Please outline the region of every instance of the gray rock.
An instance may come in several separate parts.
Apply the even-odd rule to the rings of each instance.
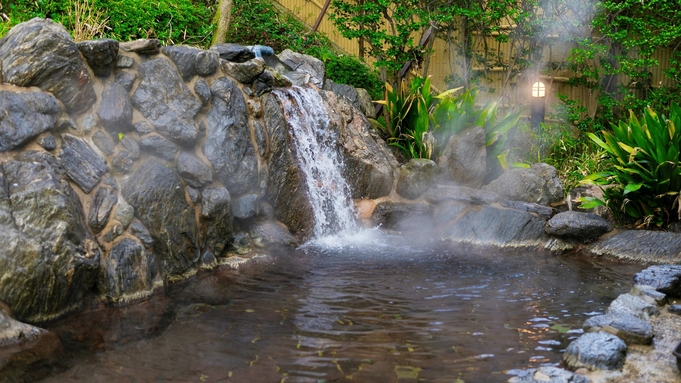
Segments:
[[[153,266],[150,262],[151,258],[147,256],[144,246],[139,242],[130,238],[122,238],[113,244],[110,250],[103,260],[98,282],[98,289],[106,303],[122,303],[151,295],[153,289],[152,280],[152,272]]]
[[[92,142],[104,155],[109,156],[114,153],[114,143],[109,134],[100,130],[96,130],[93,134],[91,138]]]
[[[583,243],[588,243],[596,240],[604,234],[613,230],[614,226],[606,220],[595,214],[575,211],[565,211],[557,214],[547,221],[545,228],[545,232],[549,235],[573,239]]]
[[[138,77],[136,72],[125,70],[127,71],[122,71],[116,74],[114,81],[129,93],[131,91],[134,84]]]
[[[0,41],[0,67],[2,71],[2,76],[5,82],[22,87],[36,86],[51,93],[66,106],[67,110],[74,114],[83,113],[95,103],[96,96],[91,79],[77,47],[64,27],[48,19],[35,18],[26,22],[19,24],[10,30]]]
[[[427,202],[434,204],[438,204],[450,201],[457,201],[473,205],[487,205],[501,201],[503,199],[498,194],[493,192],[448,184],[437,184],[425,191],[424,198]]]
[[[42,137],[38,140],[38,144],[46,150],[49,151],[55,150],[57,146],[56,140],[54,136],[50,133],[49,133]]]
[[[59,155],[61,163],[69,177],[82,189],[87,193],[93,189],[108,170],[106,163],[89,145],[82,140],[68,134],[62,134],[62,148]]]
[[[627,314],[631,315],[646,321],[652,316],[659,316],[659,310],[656,305],[647,302],[639,297],[629,294],[620,294],[610,305],[606,313],[616,316],[621,316]]]
[[[95,194],[90,206],[88,217],[88,223],[90,227],[95,234],[100,233],[104,228],[107,225],[111,211],[118,201],[117,193],[113,190],[107,187],[100,187]]]
[[[263,110],[262,109],[262,105],[259,99],[246,99],[249,115],[257,119],[261,117],[262,115]]]
[[[618,233],[612,234],[590,245],[587,249],[591,254],[599,256],[608,256],[614,258],[625,259],[645,263],[676,263],[681,261],[681,236],[675,233],[657,231],[637,230],[627,230],[619,229]],[[679,295],[681,298],[681,291]]]
[[[591,383],[590,379],[584,376],[573,373],[556,367],[543,366],[536,369],[529,369],[521,371],[514,371],[514,373],[518,375],[508,380],[508,383]]]
[[[626,355],[627,347],[623,341],[614,335],[602,332],[584,334],[570,344],[567,348],[563,356],[563,361],[569,369],[574,370],[581,368],[586,368],[590,370],[621,370],[623,366]]]
[[[248,61],[255,58],[255,54],[248,48],[244,46],[236,44],[227,43],[225,44],[217,44],[211,47],[210,50],[218,53],[221,59],[233,62],[240,63]]]
[[[196,67],[196,62],[197,56],[201,51],[200,49],[188,46],[180,45],[174,46],[166,46],[161,49],[161,52],[169,57],[174,62],[180,73],[184,81],[188,81],[197,74]]]
[[[455,220],[448,224],[441,227],[441,239],[455,243],[494,246],[502,248],[512,248],[535,247],[545,242],[544,230],[545,220],[531,213],[510,209],[501,208],[493,206],[471,206]]]
[[[485,144],[486,140],[485,130],[478,126],[461,131],[457,134],[450,137],[443,151],[438,160],[438,164],[441,169],[443,179],[453,182],[458,185],[476,188],[480,187],[487,172],[487,164],[486,159],[487,153]]]
[[[675,298],[681,298],[681,265],[654,265],[638,273],[634,277],[634,282],[639,285],[646,285],[651,286],[658,291]]]
[[[115,65],[116,68],[129,68],[133,66],[134,64],[134,59],[131,57],[124,55],[118,55]]]
[[[131,153],[124,149],[118,152],[113,159],[111,163],[112,165],[112,172],[119,174],[126,174],[130,172],[134,165],[134,159]]]
[[[4,249],[0,254],[0,269],[3,275],[0,279],[0,301],[7,303],[18,320],[34,323],[55,319],[80,309],[95,283],[100,253],[98,248],[86,227],[83,210],[78,197],[69,184],[59,178],[47,161],[7,161],[0,166],[0,184],[5,185],[0,192],[0,248]],[[40,286],[40,288],[28,288],[28,286]]]
[[[132,121],[133,111],[131,102],[127,92],[123,87],[114,82],[108,85],[102,93],[100,103],[97,112],[100,123],[110,132],[114,134],[121,132],[126,132],[132,130]]]
[[[257,58],[242,63],[238,63],[227,61],[222,61],[222,68],[223,72],[236,80],[240,83],[245,84],[251,84],[262,74],[265,69],[265,62],[261,59]]]
[[[667,302],[667,298],[666,294],[657,291],[654,286],[644,285],[634,285],[629,293],[632,295],[637,296],[649,303],[654,304],[658,306],[664,306]]]
[[[219,66],[220,60],[220,56],[217,52],[213,51],[201,51],[196,55],[196,59],[195,68],[198,75],[205,76],[209,76],[214,74]]]
[[[200,202],[200,195],[199,191],[189,186],[186,186],[185,189],[189,197],[191,202],[195,204],[199,202]]]
[[[114,214],[114,218],[120,222],[124,229],[127,229],[132,222],[134,215],[134,208],[126,203],[125,201],[119,201],[116,207]]]
[[[0,152],[12,150],[21,146],[25,143],[42,133],[53,128],[57,121],[57,115],[59,108],[55,99],[50,95],[40,92],[20,92],[0,91],[0,104],[2,107],[3,114],[0,120]]]
[[[252,193],[250,194],[243,195],[236,198],[232,206],[232,211],[235,218],[244,219],[249,218],[256,215],[258,209],[259,199],[260,199],[258,195]]]
[[[97,123],[95,120],[94,115],[90,114],[88,114],[82,119],[81,128],[84,133],[88,133],[92,131],[97,125]]]
[[[110,243],[112,242],[123,234],[124,230],[121,224],[117,222],[115,222],[110,226],[109,230],[108,230],[100,237],[102,242],[106,243]]]
[[[194,155],[186,152],[181,152],[177,159],[177,169],[180,176],[188,184],[193,187],[200,188],[213,182],[213,177],[211,168],[200,159]]]
[[[139,65],[140,82],[132,97],[132,104],[156,129],[159,133],[170,139],[182,144],[192,144],[198,139],[198,133],[193,119],[201,108],[201,103],[186,86],[168,61],[162,58],[147,61]]]
[[[251,134],[247,119],[246,105],[242,94],[235,82],[225,76],[214,81],[211,87],[212,96],[211,107],[206,116],[207,127],[206,138],[202,148],[203,154],[210,162],[214,171],[215,179],[227,187],[231,194],[237,195],[246,192],[253,185],[257,184],[257,161],[251,138]]]
[[[356,88],[358,95],[358,99],[353,104],[369,118],[376,118],[376,111],[375,106],[370,95],[369,95],[368,91],[362,88]]]
[[[262,157],[267,157],[268,153],[268,141],[267,132],[263,124],[256,120],[252,121],[255,137],[255,141],[258,148],[258,154]]]
[[[292,236],[285,225],[280,222],[272,220],[259,220],[254,223],[249,231],[249,234],[255,246],[260,247],[277,247],[281,246],[295,248],[298,244],[298,243],[294,236]]]
[[[116,60],[118,55],[119,45],[118,41],[111,39],[99,39],[97,40],[93,40],[81,41],[76,44],[78,48],[88,64],[92,69],[96,76],[102,77],[106,77],[110,74],[112,65]]]
[[[113,190],[118,191],[119,191],[119,187],[118,183],[114,177],[110,175],[104,179],[103,184],[111,187]]]
[[[260,208],[258,214],[258,215],[266,220],[273,220],[274,218],[274,210],[272,206],[267,202],[265,201],[261,201],[260,204]]]
[[[57,130],[62,130],[60,131],[69,130],[73,130],[77,129],[76,125],[73,120],[74,119],[70,118],[68,115],[63,115],[58,118],[57,123]],[[96,124],[94,121],[94,117],[91,116],[93,115],[87,115],[93,118],[92,119],[93,128]],[[88,132],[92,130],[91,128]],[[88,123],[90,122],[89,120]]]
[[[154,240],[150,233],[144,225],[137,219],[133,219],[129,227],[129,231],[131,235],[135,236],[137,238],[143,243],[146,248],[152,248],[154,244]]]
[[[438,170],[437,165],[433,161],[426,159],[412,159],[407,164],[400,167],[396,188],[396,192],[401,196],[408,199],[415,199],[419,197],[429,188],[433,185]]]
[[[128,151],[129,151],[133,159],[138,159],[140,155],[140,148],[138,142],[133,138],[129,136],[123,136],[122,140],[121,141],[122,146]]]
[[[681,315],[681,305],[677,304],[673,304],[673,305],[668,306],[667,311],[670,313],[677,315]]]
[[[213,250],[216,255],[220,257],[231,241],[233,229],[233,220],[230,194],[226,188],[221,185],[216,187],[208,187],[203,190],[201,201],[201,215],[204,221],[206,228],[206,233],[205,242],[208,247]]]
[[[128,42],[120,43],[119,48],[127,52],[133,52],[141,54],[149,55],[158,54],[161,46],[160,40],[156,39],[140,39]]]
[[[646,321],[633,316],[624,314],[625,315],[599,315],[588,318],[584,323],[583,326],[586,331],[594,332],[603,331],[617,336],[628,344],[639,344],[648,345],[652,343],[654,333],[652,325]]]
[[[547,206],[526,202],[518,201],[501,201],[500,205],[508,208],[535,214],[542,218],[546,220],[550,219],[555,213],[555,209]]]
[[[4,348],[24,342],[33,340],[47,333],[44,329],[23,323],[16,320],[11,317],[8,309],[4,304],[0,304],[0,347]],[[0,366],[0,374],[3,370]]]
[[[196,81],[194,85],[194,90],[197,95],[201,101],[203,105],[207,105],[210,100],[211,96],[210,88],[205,80],[201,78]]]
[[[236,232],[233,237],[233,241],[230,247],[230,252],[232,252],[241,255],[247,254],[251,252],[253,248],[251,242],[250,236],[244,232]]]
[[[438,223],[445,224],[449,223],[460,217],[462,213],[468,209],[468,205],[460,202],[454,201],[447,201],[437,206],[434,212],[434,217]]]
[[[430,230],[433,226],[433,220],[434,208],[432,205],[424,203],[409,203],[386,201],[378,203],[372,213],[371,217],[373,226],[381,225],[382,228],[404,231],[409,231]]]
[[[161,136],[156,134],[152,134],[142,138],[140,141],[140,146],[142,151],[167,160],[172,161],[180,149],[173,143]]]
[[[204,269],[212,269],[218,265],[217,260],[215,256],[215,255],[211,249],[207,249],[202,253],[201,260],[201,267]]]
[[[350,85],[336,83],[329,79],[326,79],[323,89],[331,91],[337,94],[337,95],[345,97],[354,107],[362,112],[367,118],[376,118],[375,108],[373,103],[371,97],[365,89],[359,88],[355,88]]]
[[[265,69],[256,79],[253,84],[253,88],[255,96],[259,97],[263,94],[271,91],[275,83],[274,73],[267,69]]]
[[[531,168],[513,168],[506,171],[498,178],[487,185],[482,189],[496,192],[507,199],[548,205],[563,200],[563,190],[561,182],[557,177],[555,170],[556,169],[546,164],[533,164]]]
[[[146,121],[139,121],[133,125],[136,132],[141,136],[154,132],[154,130],[153,126]]]
[[[197,239],[198,235],[193,209],[187,204],[183,187],[180,179],[173,169],[150,157],[129,176],[122,181],[122,193],[124,198],[135,210],[137,217],[149,231],[154,240],[154,253],[161,257],[162,273],[165,280],[175,278],[195,269],[199,256]]]
[[[322,88],[324,84],[325,74],[325,67],[322,61],[314,57],[294,52],[287,48],[278,55],[279,60],[290,67],[292,70],[306,73],[310,75],[310,82],[314,84],[318,88]]]

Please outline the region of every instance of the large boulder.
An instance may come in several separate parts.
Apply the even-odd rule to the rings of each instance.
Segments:
[[[372,213],[371,217],[373,226],[380,226],[386,229],[404,231],[426,231],[432,228],[434,208],[432,205],[425,203],[409,203],[385,201],[377,204]]]
[[[484,130],[480,127],[476,126],[465,130],[449,138],[443,151],[438,160],[438,164],[441,169],[442,178],[455,184],[475,188],[479,188],[482,184],[487,171],[487,165],[486,158],[487,154],[486,147],[486,135]]]
[[[85,226],[83,209],[76,194],[67,183],[59,177],[50,164],[44,161],[7,161],[0,168],[0,249],[0,269],[3,275],[0,279],[0,300],[8,304],[17,319],[34,323],[54,319],[80,308],[94,285],[99,264],[99,249]]]
[[[20,146],[42,133],[53,128],[55,126],[59,109],[57,102],[52,96],[41,92],[20,92],[0,91],[0,103],[3,111],[0,117],[0,152],[11,150]]]
[[[614,335],[603,332],[585,333],[567,347],[562,359],[569,369],[574,370],[581,368],[585,368],[591,370],[621,370],[623,366],[626,355],[627,347],[624,341]]]
[[[557,214],[547,221],[545,232],[550,235],[569,238],[583,243],[587,243],[595,241],[602,235],[613,230],[614,226],[606,220],[595,214],[575,211],[565,211]]]
[[[69,112],[77,114],[83,113],[96,102],[96,96],[90,76],[75,43],[63,26],[48,19],[35,18],[18,25],[11,29],[0,41],[0,62],[1,76],[5,82],[24,87],[36,86],[51,93],[64,104]]]
[[[194,122],[194,118],[201,108],[203,104],[188,88],[177,73],[170,62],[163,58],[159,58],[142,63],[138,67],[140,82],[132,97],[132,104],[156,129],[162,135],[181,144],[193,144],[198,138],[199,133]]]
[[[330,92],[322,91],[321,95],[325,103],[324,107],[329,118],[329,129],[340,133],[339,139],[341,144],[343,169],[343,175],[350,186],[352,198],[357,199],[367,198],[374,199],[389,194],[392,189],[395,176],[395,170],[399,165],[383,140],[377,137],[372,136],[372,128],[365,116],[351,105],[347,99],[340,97]]]
[[[562,183],[558,177],[555,168],[549,165],[541,163],[537,163],[528,168],[513,168],[505,172],[498,178],[484,187],[484,190],[494,191],[507,199],[547,205],[561,201],[564,197]]]
[[[136,239],[122,237],[114,242],[110,249],[102,258],[102,264],[99,275],[98,288],[103,299],[108,303],[124,303],[149,296],[153,291],[153,283],[152,279],[155,271],[154,258],[148,254],[143,245]]]
[[[637,230],[620,230],[619,232],[607,236],[589,246],[588,251],[596,255],[631,260],[646,263],[677,263],[681,262],[681,235],[674,233],[657,231]],[[681,291],[677,295],[681,298]]]
[[[172,168],[153,158],[149,158],[122,182],[122,193],[126,201],[134,208],[136,217],[146,226],[154,240],[153,250],[161,259],[163,276],[165,280],[181,277],[186,273],[194,271],[199,254],[197,238],[198,234],[193,210],[186,201],[183,185],[178,175]]]
[[[206,116],[207,127],[206,138],[202,148],[204,155],[212,165],[216,180],[225,185],[232,195],[236,195],[246,192],[253,186],[257,184],[258,179],[256,154],[252,142],[246,106],[243,95],[235,82],[227,77],[221,77],[213,82],[211,86],[211,107]]]
[[[412,159],[407,164],[400,167],[396,188],[396,192],[401,196],[408,199],[415,199],[419,197],[428,189],[433,185],[438,170],[437,166],[433,161],[426,159]]]
[[[319,89],[323,88],[325,76],[325,67],[323,62],[315,57],[291,51],[290,49],[286,49],[278,55],[279,60],[295,71],[307,73],[310,77],[309,81]]]

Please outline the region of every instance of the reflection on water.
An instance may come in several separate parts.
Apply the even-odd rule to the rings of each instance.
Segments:
[[[641,267],[601,262],[589,257],[536,254],[476,254],[399,243],[399,238],[386,238],[390,246],[363,244],[364,250],[321,250],[313,244],[291,254],[283,254],[264,271],[224,279],[213,273],[170,296],[177,304],[177,317],[167,330],[156,337],[123,345],[115,349],[74,359],[65,373],[46,379],[50,382],[355,382],[502,382],[509,378],[505,370],[543,365],[557,365],[569,340],[579,335],[579,326],[590,315],[600,314],[611,300],[629,288],[632,274]]]

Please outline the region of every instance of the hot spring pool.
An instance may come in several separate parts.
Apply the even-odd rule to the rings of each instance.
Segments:
[[[436,245],[413,245],[407,240],[389,236],[369,244],[335,250],[313,246],[274,256],[266,265],[257,266],[239,274],[228,271],[203,273],[188,283],[165,293],[169,302],[164,310],[169,324],[164,331],[121,345],[105,344],[101,353],[74,351],[60,374],[47,378],[45,382],[429,382],[503,382],[510,378],[506,370],[559,364],[564,347],[581,333],[580,324],[589,316],[602,313],[611,300],[630,289],[632,275],[642,267],[575,255],[456,251]],[[91,326],[120,326],[120,321],[104,313]],[[134,319],[126,326],[136,326]]]

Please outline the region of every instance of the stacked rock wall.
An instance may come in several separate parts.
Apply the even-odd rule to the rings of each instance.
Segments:
[[[297,244],[289,229],[301,240],[309,231],[312,219],[290,145],[289,129],[276,99],[268,94],[274,87],[292,84],[245,47],[225,43],[207,51],[187,46],[162,46],[154,39],[122,43],[108,39],[75,43],[61,25],[40,18],[15,26],[0,42],[0,195],[0,300],[8,305],[17,319],[34,323],[53,319],[80,308],[90,295],[112,304],[131,302],[148,296],[159,286],[191,275],[201,268],[212,268],[231,255],[248,253],[255,246]],[[391,192],[395,162],[382,141],[371,137],[368,120],[348,102],[328,93],[326,106],[335,117],[333,128],[341,132],[339,148],[349,160],[353,186],[359,197],[376,198]],[[323,85],[323,64],[321,73],[292,77]],[[294,55],[285,60],[305,59]]]

